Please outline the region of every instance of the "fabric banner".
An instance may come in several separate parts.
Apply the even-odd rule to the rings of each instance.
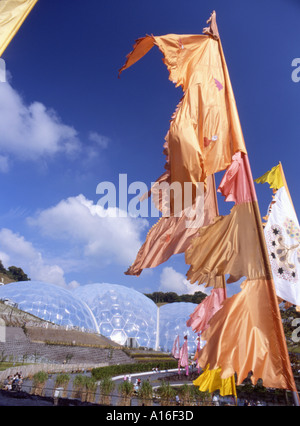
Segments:
[[[270,187],[276,190],[280,188],[284,185],[283,179],[280,168],[280,164],[277,165],[263,175],[255,180],[256,183],[269,183]]]
[[[166,261],[174,254],[184,253],[186,249],[190,246],[192,240],[198,232],[198,227],[187,227],[187,221],[190,220],[182,211],[181,217],[161,217],[156,224],[152,227],[148,233],[145,241],[138,253],[135,260],[126,272],[127,275],[140,275],[143,269],[148,268],[153,268]],[[214,177],[210,175],[207,180],[206,189],[204,197],[204,201],[203,218],[201,218],[201,224],[205,226],[209,225],[217,215],[217,207],[215,194]]]
[[[178,366],[184,367],[188,367],[189,363],[188,354],[188,347],[187,338],[185,335],[184,340],[184,342],[181,348],[180,349],[178,364]]]
[[[174,342],[171,353],[174,358],[179,359],[180,353],[180,349],[179,336],[177,336],[174,341]]]
[[[19,29],[34,6],[37,2],[37,0],[1,0],[0,3],[0,57]]]
[[[250,169],[249,161],[247,155],[239,152],[233,156],[231,165],[228,167],[220,184],[218,190],[225,197],[225,201],[229,202],[233,202],[236,204],[240,204],[245,202],[256,201],[256,194],[253,181],[249,179]]]
[[[285,346],[285,339],[273,281],[263,279],[259,280],[246,280],[242,285],[242,291],[224,301],[223,306],[211,319],[209,328],[203,333],[202,338],[207,342],[202,350],[198,359],[199,364],[203,369],[209,364],[212,369],[221,368],[221,378],[228,378],[236,372],[237,376],[237,385],[241,384],[251,370],[253,374],[251,378],[254,385],[262,377],[264,387],[289,389],[296,391],[296,387],[291,369],[289,357]]]
[[[188,279],[194,284],[197,280],[199,284],[206,283],[216,276],[222,276],[226,274],[230,274],[228,283],[235,282],[243,277],[247,277],[251,279],[260,278],[265,276],[265,269],[256,225],[255,214],[255,202],[238,204],[233,207],[229,215],[217,217],[213,224],[200,229],[197,236],[193,241],[186,253],[186,263],[191,265],[187,275]]]
[[[267,222],[264,229],[267,246],[277,294],[280,298],[294,305],[300,306],[300,229],[298,219],[285,187],[283,186],[277,191],[271,204]]]
[[[182,186],[190,181],[195,188],[199,182],[205,182],[208,176],[226,169],[219,190],[227,200],[236,203],[228,216],[218,216],[207,226],[201,226],[185,251],[186,264],[191,265],[186,277],[193,283],[210,285],[215,284],[222,288],[219,284],[225,274],[231,275],[226,283],[235,282],[246,276],[242,291],[226,300],[210,319],[209,324],[202,336],[206,344],[199,354],[198,363],[203,368],[210,365],[213,370],[220,369],[221,379],[227,379],[236,373],[240,385],[252,370],[254,384],[261,377],[265,386],[295,390],[295,383],[291,368],[276,295],[253,179],[226,63],[216,24],[216,15],[213,11],[210,28],[204,30],[207,35],[183,35],[147,36],[137,41],[120,72],[134,64],[155,45],[160,49],[169,72],[169,79],[182,88],[184,95],[172,117],[169,130],[165,138],[164,151],[166,156],[165,173],[157,180],[170,183],[179,182]],[[176,244],[169,253],[184,249],[178,229],[172,228],[172,235],[168,234],[168,221],[161,229],[157,226],[149,234],[142,251],[143,257],[133,273],[137,275],[146,264],[154,266],[167,257],[169,240]],[[205,305],[208,310],[218,308],[218,300],[216,306]],[[183,350],[178,361],[182,366]],[[181,240],[180,245],[176,240],[179,236]]]
[[[170,178],[170,182],[190,182],[194,184],[204,181],[207,176],[226,169],[231,163],[232,156],[239,151],[246,153],[246,150],[226,63],[222,49],[221,42],[205,35],[182,35],[170,34],[163,36],[147,36],[137,41],[132,52],[128,55],[125,65],[120,69],[120,73],[131,66],[140,59],[155,45],[160,49],[164,57],[164,62],[169,72],[169,78],[177,87],[181,85],[184,95],[172,118],[169,130],[166,137],[165,151]]]
[[[217,311],[221,308],[223,303],[226,298],[226,288],[213,288],[210,295],[205,298],[195,309],[193,313],[191,314],[189,319],[186,323],[188,327],[191,327],[194,332],[201,332],[205,331],[208,327],[210,320]]]
[[[203,372],[197,379],[193,381],[194,386],[199,387],[200,392],[205,392],[207,391],[211,393],[217,390],[220,390],[220,395],[223,396],[229,395],[233,395],[237,397],[235,381],[234,375],[226,379],[221,379],[221,368],[209,370],[209,364]]]

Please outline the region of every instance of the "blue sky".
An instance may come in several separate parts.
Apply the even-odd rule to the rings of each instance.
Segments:
[[[185,280],[186,266],[182,255],[175,256],[154,270],[145,270],[139,278],[124,275],[155,219],[149,218],[98,218],[96,186],[101,182],[110,181],[118,185],[119,173],[128,174],[128,183],[142,181],[149,185],[163,172],[164,160],[162,148],[172,114],[183,93],[168,80],[168,73],[161,60],[162,54],[155,48],[118,79],[118,72],[136,39],[147,34],[161,35],[170,33],[187,34],[200,34],[212,10],[216,10],[219,30],[236,100],[254,179],[282,161],[296,211],[300,211],[299,180],[300,83],[292,82],[292,60],[300,57],[300,2],[296,0],[209,1],[145,0],[111,0],[106,2],[97,0],[39,0],[29,16],[3,55],[7,69],[8,83],[0,83],[0,170],[1,192],[0,215],[0,257],[6,267],[13,265],[20,266],[32,279],[50,282],[69,288],[95,282],[105,282],[125,285],[143,292],[162,291],[194,292]],[[272,194],[267,185],[256,186],[262,217],[266,212]],[[224,206],[220,198],[220,212],[226,214],[232,205]]]

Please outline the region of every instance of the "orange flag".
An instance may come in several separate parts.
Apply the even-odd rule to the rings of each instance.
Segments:
[[[205,369],[209,363],[211,370],[221,368],[221,378],[226,379],[237,373],[237,384],[241,384],[251,370],[254,385],[260,377],[265,387],[285,388],[296,392],[296,386],[291,368],[269,260],[250,166],[246,155],[242,154],[240,162],[235,157],[227,170],[218,190],[228,199],[236,202],[229,215],[216,218],[213,224],[201,229],[186,252],[186,262],[191,265],[187,275],[191,281],[202,283],[225,274],[230,274],[229,282],[233,282],[245,276],[247,280],[243,283],[241,292],[224,301],[222,306],[212,317],[202,337],[207,343],[199,355],[198,364]]]
[[[199,230],[191,245],[186,252],[186,263],[191,265],[187,275],[188,279],[193,283],[197,282],[202,284],[217,276],[222,276],[225,274],[230,274],[230,278],[226,281],[229,283],[235,282],[245,276],[252,279],[265,277],[265,268],[260,245],[259,235],[256,229],[256,223],[254,213],[254,203],[243,203],[233,207],[230,215],[217,217],[213,224]]]
[[[184,92],[184,96],[173,116],[166,139],[165,152],[167,156],[167,167],[169,171],[170,182],[190,182],[194,184],[204,181],[207,176],[224,169],[231,164],[232,156],[239,151],[246,153],[246,150],[231,86],[228,72],[220,41],[205,35],[182,35],[171,34],[163,36],[147,36],[137,41],[132,52],[128,55],[125,65],[120,69],[120,73],[131,66],[146,54],[154,45],[158,46],[163,54],[165,63],[169,71],[169,77],[177,86],[181,86]]]
[[[134,64],[156,44],[161,50],[172,81],[183,89],[184,96],[173,116],[164,147],[167,161],[164,179],[170,182],[191,182],[195,185],[206,180],[208,175],[227,169],[219,189],[227,201],[234,201],[235,204],[229,216],[218,217],[209,225],[201,228],[186,251],[186,262],[191,265],[188,275],[192,282],[215,284],[226,273],[231,275],[229,282],[235,281],[243,276],[247,278],[240,293],[224,301],[222,307],[213,315],[203,336],[207,343],[199,355],[198,362],[203,369],[209,365],[213,370],[221,368],[219,377],[226,379],[236,373],[240,384],[252,370],[254,383],[261,377],[265,386],[297,390],[291,368],[271,271],[253,180],[228,72],[213,12],[209,28],[204,30],[206,35],[183,35],[149,36],[139,39],[120,72]],[[154,238],[143,254],[146,258],[153,246]]]
[[[199,365],[203,367],[209,364],[211,369],[222,367],[221,378],[225,379],[237,372],[237,385],[241,384],[251,370],[253,374],[251,380],[255,384],[259,378],[263,379],[264,386],[269,387],[296,390],[295,384],[286,347],[277,300],[274,290],[274,283],[270,280],[262,279],[258,280],[248,280],[243,283],[243,288],[241,292],[225,300],[222,307],[211,320],[208,328],[201,337],[207,342],[198,359]]]
[[[183,253],[190,245],[192,240],[198,231],[198,228],[192,227],[187,227],[186,223],[188,219],[183,213],[180,217],[161,217],[159,220],[149,231],[145,242],[140,249],[134,262],[125,274],[130,275],[140,275],[143,269],[148,268],[153,268],[166,261],[174,254]],[[204,199],[204,211],[203,226],[210,224],[217,214],[217,209],[214,180],[213,176],[208,176],[207,183]]]

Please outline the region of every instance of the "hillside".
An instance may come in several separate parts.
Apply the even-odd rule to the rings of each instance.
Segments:
[[[3,284],[7,284],[11,282],[13,282],[13,280],[9,277],[8,276],[6,273],[1,273],[0,271],[0,285]]]
[[[27,281],[31,279],[27,276],[27,275],[21,268],[14,266],[10,266],[6,269],[3,265],[3,264],[0,258],[0,284],[2,283],[6,284],[10,282],[23,281]]]
[[[82,332],[77,330],[65,330],[61,327],[62,328],[52,328],[32,327],[28,326],[30,327],[26,327],[26,334],[29,339],[33,342],[44,343],[61,344],[77,346],[75,345],[85,345],[104,346],[111,347],[120,348],[121,346],[109,339],[101,335],[86,332]]]

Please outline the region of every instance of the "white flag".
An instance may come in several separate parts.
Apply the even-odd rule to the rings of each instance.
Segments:
[[[264,231],[276,289],[277,296],[288,302],[295,305],[300,306],[300,229],[298,220],[295,211],[285,187],[283,185],[276,193],[273,202],[271,203],[269,217],[266,225]]]

